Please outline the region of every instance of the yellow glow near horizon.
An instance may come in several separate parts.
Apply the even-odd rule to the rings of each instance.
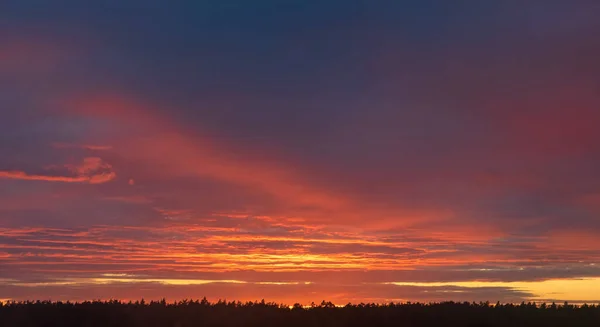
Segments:
[[[102,284],[107,283],[157,283],[165,285],[202,285],[216,283],[244,284],[248,282],[237,280],[211,280],[189,279],[164,279],[128,278],[92,278],[89,282]]]
[[[263,282],[256,282],[253,284],[264,285],[309,285],[313,283],[311,282],[272,282],[267,281]]]
[[[444,287],[451,286],[467,288],[500,287],[513,289],[534,294],[531,300],[558,299],[576,301],[598,301],[600,290],[600,278],[579,278],[577,279],[555,279],[539,281],[524,281],[512,282],[490,281],[474,281],[452,282],[395,282],[383,283],[392,285],[401,286],[430,287]]]

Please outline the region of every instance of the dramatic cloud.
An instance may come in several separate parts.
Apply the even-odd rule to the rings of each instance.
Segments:
[[[67,177],[55,176],[33,175],[29,175],[24,172],[18,171],[4,171],[0,173],[0,178],[12,179],[29,180],[45,181],[56,182],[75,182],[77,183],[89,181],[89,178],[84,176],[78,177]]]
[[[61,167],[50,167],[50,170],[56,170],[56,168],[66,168],[74,176],[60,176],[46,175],[30,174],[20,171],[0,171],[0,178],[11,179],[34,181],[62,182],[73,183],[82,183],[99,184],[108,182],[115,178],[116,174],[112,170],[112,166],[102,161],[102,158],[92,157],[84,158],[82,165],[74,165],[68,164]]]
[[[0,3],[0,193],[0,292],[2,299],[183,298],[200,297],[311,303],[329,299],[334,302],[475,300],[504,301],[543,300],[598,301],[600,270],[600,148],[599,109],[600,6],[592,1],[499,2],[491,3],[329,1],[286,3],[276,1],[188,2],[148,6],[140,1],[94,4],[65,0],[51,3],[4,2]]]

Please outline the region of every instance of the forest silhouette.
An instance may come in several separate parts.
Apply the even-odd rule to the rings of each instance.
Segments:
[[[211,303],[205,299],[199,300],[186,300],[170,303],[166,301],[149,301],[123,302],[118,300],[102,301],[73,302],[29,301],[0,303],[0,327],[36,327],[40,326],[85,327],[133,327],[242,326],[373,326],[424,327],[435,326],[452,327],[457,326],[470,327],[496,326],[500,327],[537,326],[600,326],[600,305],[542,304],[531,303],[511,304],[470,303],[465,302],[365,304],[349,304],[341,307],[325,301],[307,307],[297,304],[291,306],[270,302],[229,302],[221,300]]]

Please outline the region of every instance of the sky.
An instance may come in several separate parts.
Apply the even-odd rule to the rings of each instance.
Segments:
[[[289,304],[327,301],[335,303],[422,301],[540,301],[600,302],[600,22],[600,2],[594,0],[468,1],[423,0],[219,1],[142,1],[6,0],[0,2],[0,300],[185,299],[266,300]]]

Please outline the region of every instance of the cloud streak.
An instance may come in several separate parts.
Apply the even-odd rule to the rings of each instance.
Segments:
[[[53,143],[52,146],[59,149],[68,149],[75,148],[96,151],[105,151],[113,149],[113,147],[109,145],[101,145],[79,144],[57,143]]]
[[[108,182],[112,180],[116,177],[116,173],[112,169],[112,165],[103,162],[101,158],[93,157],[84,158],[83,163],[79,165],[66,165],[62,166],[75,175],[73,176],[61,176],[47,175],[31,174],[21,171],[0,171],[0,179],[12,179],[30,181],[63,182],[66,183],[79,183],[100,184]]]
[[[9,179],[27,180],[36,181],[61,182],[76,183],[88,182],[90,179],[87,177],[82,176],[80,177],[72,177],[56,176],[34,175],[30,175],[24,172],[20,171],[2,171],[0,174],[0,178]]]
[[[0,292],[4,298],[35,299],[59,295],[65,299],[116,298],[182,298],[199,297],[296,302],[330,300],[340,304],[355,302],[466,300],[519,301],[534,299],[595,300],[600,269],[599,175],[600,149],[598,82],[600,52],[598,6],[571,2],[560,4],[453,4],[435,0],[426,6],[371,2],[354,6],[352,0],[288,5],[243,3],[233,6],[195,2],[174,6],[159,4],[133,19],[128,13],[137,5],[111,8],[70,0],[68,11],[56,4],[38,4],[35,15],[21,2],[0,5],[0,19],[7,24],[0,44],[0,199]]]

